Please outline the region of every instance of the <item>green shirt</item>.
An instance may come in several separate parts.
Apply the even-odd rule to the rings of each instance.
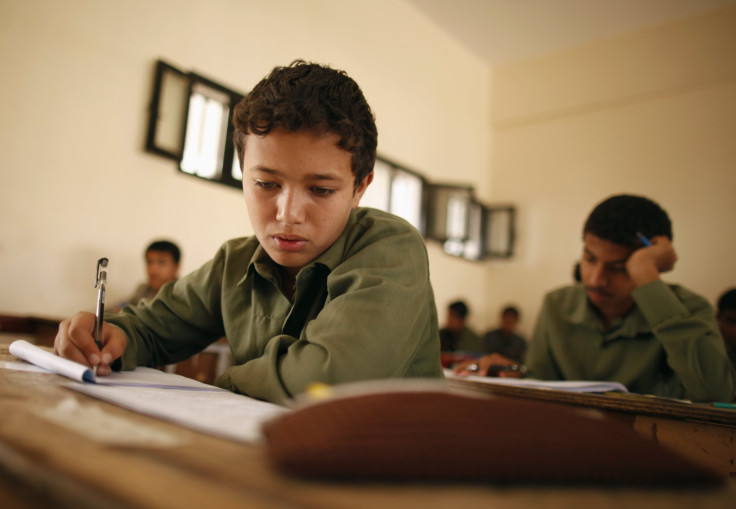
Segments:
[[[213,259],[191,274],[163,287],[155,298],[136,307],[126,307],[119,316],[106,316],[106,320],[124,330],[130,340],[121,360],[123,369],[132,369],[137,365],[155,366],[185,360],[222,336],[227,336],[235,364],[214,382],[221,387],[268,401],[281,402],[302,392],[313,382],[332,384],[369,379],[411,377],[442,377],[436,307],[429,277],[427,252],[421,235],[403,219],[377,210],[359,208],[352,212],[344,231],[331,247],[298,273],[293,303],[282,288],[276,265],[254,237],[230,240],[223,245]]]
[[[587,299],[585,288],[580,285],[561,288],[546,295],[527,355],[527,377],[550,380],[584,380],[619,381],[632,392],[703,401],[730,401],[734,394],[734,378],[715,319],[715,311],[705,299],[682,287],[657,281],[640,286],[632,293],[636,305],[625,317],[615,320],[607,332]]]

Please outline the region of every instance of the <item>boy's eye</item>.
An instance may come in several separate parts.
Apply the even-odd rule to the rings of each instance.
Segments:
[[[334,189],[318,187],[314,187],[313,186],[312,191],[313,192],[319,196],[327,196],[332,194],[336,191]]]
[[[275,189],[277,185],[275,182],[265,181],[256,180],[255,183],[256,186],[266,190],[270,190]]]

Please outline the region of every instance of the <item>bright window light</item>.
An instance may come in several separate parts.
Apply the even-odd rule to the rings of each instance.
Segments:
[[[462,240],[466,237],[467,231],[468,203],[468,197],[463,194],[452,194],[448,197],[447,206],[447,215],[446,230],[448,239]]]
[[[416,228],[421,231],[422,209],[422,199],[423,183],[421,179],[415,175],[396,169],[391,186],[391,204],[390,211],[394,214],[405,219]]]
[[[227,97],[203,85],[195,84],[190,99],[184,149],[182,159],[180,164],[182,171],[205,178],[219,178],[222,170],[222,161],[227,130],[227,122],[229,110],[229,106]]]

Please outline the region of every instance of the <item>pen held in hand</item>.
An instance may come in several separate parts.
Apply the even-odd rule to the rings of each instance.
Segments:
[[[640,232],[636,232],[636,235],[644,246],[648,247],[652,245],[651,241],[644,235]]]
[[[102,324],[104,313],[104,308],[106,292],[108,258],[100,258],[97,263],[95,281],[95,287],[98,288],[95,318],[94,339],[97,346],[101,352],[102,348],[101,335]],[[98,366],[94,365],[94,372],[96,376]]]

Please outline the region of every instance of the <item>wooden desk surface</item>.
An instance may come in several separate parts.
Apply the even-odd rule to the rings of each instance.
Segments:
[[[504,508],[561,508],[590,506],[598,508],[647,507],[733,508],[736,504],[736,481],[729,481],[723,488],[675,490],[590,486],[504,486],[472,484],[317,482],[287,477],[272,468],[262,447],[226,441],[148,417],[93,399],[60,386],[61,378],[56,375],[0,369],[0,489],[0,505],[22,507],[98,507],[185,508],[189,507],[318,508],[428,508],[489,507],[502,504]],[[169,440],[168,446],[139,443],[116,444],[104,438],[92,439],[83,428],[74,430],[65,420],[76,410],[97,413],[120,428],[142,431]],[[3,346],[0,350],[0,360],[13,360]]]
[[[718,408],[703,404],[691,404],[659,398],[654,398],[633,394],[610,394],[580,393],[497,384],[489,384],[468,379],[454,379],[447,379],[450,386],[486,393],[529,398],[627,413],[718,424],[732,427],[736,427],[736,411]]]

